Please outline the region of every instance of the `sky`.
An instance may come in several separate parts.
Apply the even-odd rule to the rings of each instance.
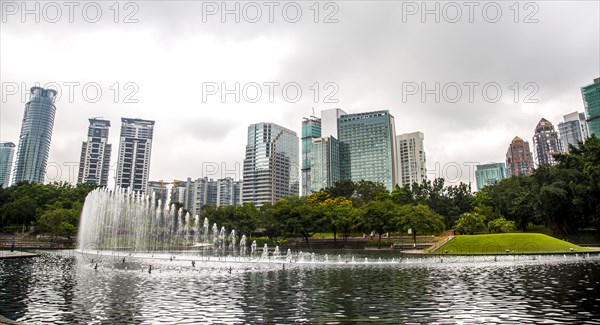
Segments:
[[[0,141],[17,142],[29,87],[38,85],[59,90],[59,95],[46,180],[76,182],[76,171],[90,116],[111,120],[110,141],[113,145],[111,180],[116,166],[121,116],[156,120],[149,180],[241,177],[248,125],[260,122],[274,122],[300,133],[302,118],[325,109],[340,108],[349,113],[388,109],[395,118],[397,134],[418,131],[425,133],[428,178],[445,177],[448,183],[474,182],[474,164],[504,161],[509,143],[516,135],[530,142],[536,125],[542,117],[557,125],[565,114],[584,111],[580,88],[600,77],[600,1],[476,2],[347,1],[223,2],[166,1],[15,2],[2,0],[0,11]]]

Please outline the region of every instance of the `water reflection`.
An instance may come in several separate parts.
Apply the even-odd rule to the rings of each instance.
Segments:
[[[194,268],[189,261],[153,261],[101,262],[97,271],[90,262],[71,252],[45,252],[39,258],[0,261],[0,314],[23,322],[64,324],[85,323],[315,323],[365,322],[397,324],[409,322],[466,323],[600,323],[600,258],[555,257],[535,260],[460,262],[432,260],[417,263],[410,260],[399,263],[318,263],[294,264],[262,263],[214,264],[198,262]],[[354,254],[355,260],[377,261],[379,255]],[[147,271],[150,263],[155,263],[151,275]]]

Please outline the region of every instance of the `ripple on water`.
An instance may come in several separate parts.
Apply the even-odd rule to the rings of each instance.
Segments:
[[[598,324],[600,305],[599,291],[600,259],[573,260],[558,258],[489,262],[479,260],[454,262],[448,258],[444,263],[429,263],[425,260],[388,264],[378,261],[378,257],[367,256],[374,265],[335,263],[324,265],[319,264],[289,265],[283,271],[280,265],[235,265],[231,272],[218,264],[199,264],[193,269],[185,262],[154,262],[153,273],[147,274],[148,262],[130,261],[126,265],[102,263],[96,271],[88,261],[68,253],[53,252],[28,260],[0,260],[0,301],[3,316],[26,322],[63,324],[82,323],[156,323],[168,324],[227,323],[314,323],[337,324],[341,322],[400,323],[581,323]],[[354,253],[357,261],[365,259]]]

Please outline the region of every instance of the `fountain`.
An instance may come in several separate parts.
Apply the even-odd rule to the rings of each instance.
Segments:
[[[269,253],[268,249],[268,245],[265,243],[263,247],[261,258],[263,260],[268,260],[268,253]]]
[[[365,256],[344,254],[318,256],[313,252],[300,252],[295,255],[289,248],[283,257],[280,251],[280,247],[276,245],[270,257],[268,245],[264,244],[261,252],[258,251],[257,242],[253,239],[248,253],[248,237],[233,229],[229,230],[215,222],[211,224],[206,217],[201,224],[199,215],[192,216],[184,210],[175,208],[167,202],[162,202],[154,197],[134,193],[121,189],[112,191],[105,189],[97,189],[89,193],[82,211],[78,237],[79,250],[97,263],[101,263],[106,256],[122,265],[125,257],[128,262],[136,260],[145,265],[152,265],[160,272],[160,268],[166,266],[159,261],[168,261],[182,269],[184,265],[195,265],[195,260],[207,263],[236,263],[273,264],[283,260],[288,263],[318,265],[341,264],[354,265],[358,264],[365,265],[384,264],[402,266],[417,264],[440,264],[482,262],[538,262],[551,259],[556,260],[557,256],[537,256],[521,257],[517,255],[487,256],[454,256],[439,260],[434,256],[394,257],[385,258],[369,255]],[[587,259],[593,258],[588,254],[559,256],[561,260],[569,261],[574,258]],[[175,263],[179,261],[184,264]]]

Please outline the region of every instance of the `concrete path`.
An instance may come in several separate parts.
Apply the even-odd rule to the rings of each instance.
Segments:
[[[5,325],[3,324],[14,325],[20,325],[21,323],[14,321],[11,320],[0,315],[0,324]]]
[[[22,258],[23,258],[40,256],[38,254],[31,253],[27,252],[23,252],[19,251],[10,252],[10,250],[0,250],[0,259]]]

